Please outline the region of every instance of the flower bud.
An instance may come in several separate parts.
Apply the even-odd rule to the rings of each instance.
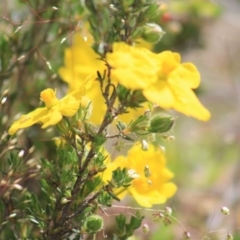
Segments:
[[[70,200],[64,197],[60,199],[62,200],[60,201],[62,205],[63,204],[64,205],[65,204],[69,202],[70,202]]]
[[[148,131],[151,133],[163,133],[167,132],[171,130],[174,124],[175,120],[176,119],[172,116],[167,114],[162,113],[154,115],[150,121],[150,125]]]
[[[142,229],[143,233],[145,233],[145,234],[149,232],[149,228],[148,224],[144,223],[146,224],[143,224]]]
[[[146,24],[146,25],[143,30],[142,38],[147,41],[154,44],[160,41],[162,37],[165,33],[160,26],[154,23],[150,23]]]
[[[229,215],[230,213],[229,209],[228,208],[224,206],[225,207],[221,207],[221,213],[225,215]]]
[[[84,230],[88,233],[92,234],[100,231],[103,229],[103,218],[101,216],[93,214],[93,215],[87,217],[84,223]]]

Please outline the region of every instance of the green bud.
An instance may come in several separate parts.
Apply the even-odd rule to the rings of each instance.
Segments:
[[[162,113],[154,115],[150,121],[150,125],[148,129],[149,133],[165,133],[171,130],[174,124],[175,120],[176,119],[172,116],[164,113]]]
[[[93,214],[93,215],[87,217],[84,223],[84,227],[83,225],[84,230],[88,233],[93,234],[102,230],[104,225],[103,222],[103,218],[101,216]]]
[[[162,37],[165,33],[160,26],[154,23],[149,23],[145,25],[142,36],[143,39],[151,43],[155,44],[160,41]]]
[[[62,199],[61,197],[61,202],[60,200],[61,204],[65,204],[69,202],[70,202],[70,200],[64,197]]]

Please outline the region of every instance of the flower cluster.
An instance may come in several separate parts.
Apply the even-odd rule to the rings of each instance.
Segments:
[[[96,124],[101,124],[107,108],[106,100],[101,89],[101,82],[95,80],[108,69],[109,73],[108,79],[102,79],[116,87],[121,86],[130,91],[140,91],[145,98],[145,107],[148,102],[164,109],[174,109],[182,113],[196,118],[205,121],[210,118],[210,112],[200,103],[193,90],[199,86],[200,82],[200,75],[195,66],[191,63],[181,63],[180,54],[167,51],[157,54],[152,52],[148,49],[137,46],[131,46],[123,42],[117,42],[113,44],[111,50],[101,55],[96,53],[91,47],[89,41],[85,41],[80,35],[75,35],[73,46],[65,50],[65,66],[59,69],[59,73],[63,80],[67,82],[69,86],[69,94],[59,101],[56,97],[55,92],[51,89],[46,89],[41,94],[41,100],[45,103],[45,107],[39,108],[28,114],[23,116],[13,124],[9,130],[9,134],[14,134],[19,128],[26,128],[36,123],[41,123],[43,128],[59,123],[63,117],[71,117],[76,114],[80,106],[87,107],[91,101],[93,109],[91,114],[90,121]],[[176,186],[172,183],[168,181],[174,176],[166,167],[166,163],[164,155],[160,149],[150,145],[147,151],[141,150],[140,144],[136,143],[128,152],[127,157],[123,156],[119,156],[115,160],[107,163],[107,169],[103,175],[103,181],[106,182],[110,180],[112,171],[118,168],[127,168],[131,177],[133,178],[132,184],[126,190],[123,186],[118,193],[118,197],[122,197],[128,193],[134,197],[139,204],[145,207],[150,207],[154,204],[159,204],[164,202],[176,192]],[[125,115],[131,120],[143,113],[143,109],[137,110],[129,108]],[[120,98],[115,100],[115,105],[120,101]]]
[[[200,82],[200,75],[196,67],[191,63],[181,63],[181,58],[179,54],[174,52],[166,51],[156,54],[145,48],[132,46],[122,42],[117,42],[113,44],[112,51],[106,54],[106,62],[112,67],[111,76],[112,83],[116,85],[119,84],[130,90],[141,90],[147,101],[158,105],[164,109],[174,109],[188,116],[191,116],[197,119],[205,121],[209,120],[210,116],[209,112],[199,101],[193,90],[199,86]],[[97,78],[97,71],[103,72],[106,67],[100,56],[92,50],[89,42],[84,40],[80,35],[75,35],[73,46],[65,50],[65,66],[59,69],[59,73],[63,80],[69,84],[69,92],[80,86],[87,77],[93,80]],[[89,85],[86,91],[86,97],[92,102],[93,110],[91,121],[97,124],[101,123],[102,117],[106,109],[105,101],[99,90],[99,83],[96,81],[91,81],[91,85]],[[137,110],[129,109],[127,121],[144,113],[143,109]]]

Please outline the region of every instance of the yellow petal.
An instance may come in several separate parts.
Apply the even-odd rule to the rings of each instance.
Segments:
[[[48,113],[41,118],[40,117],[40,121],[43,125],[42,126],[43,129],[48,127],[51,126],[55,125],[61,121],[62,120],[62,116],[60,112],[58,110],[54,110],[52,108]]]
[[[191,63],[184,63],[180,65],[175,69],[173,70],[169,76],[170,81],[173,81],[178,84],[184,85],[189,88],[194,89],[198,87],[199,87],[200,81],[200,75],[196,67]]]
[[[193,91],[189,89],[187,89],[182,86],[176,85],[172,83],[171,86],[172,91],[175,97],[175,101],[173,107],[176,110],[188,116],[191,116],[199,120],[206,121],[210,120],[211,115],[209,111],[204,107],[198,99]]]
[[[143,90],[143,95],[151,102],[156,103],[161,107],[166,109],[171,108],[172,108],[175,101],[173,94],[169,85],[166,81],[159,81]]]
[[[75,90],[77,88],[81,87],[86,78],[92,76],[94,80],[97,78],[97,71],[102,73],[106,67],[104,62],[99,59],[100,57],[91,47],[89,42],[84,40],[78,33],[74,37],[74,42],[72,47],[65,50],[64,67],[59,68],[59,74],[61,78],[69,84],[69,88],[70,92]]]
[[[49,109],[53,106],[57,104],[59,100],[56,98],[56,94],[52,89],[48,88],[48,89],[43,90],[40,95],[41,100],[45,103],[46,107]]]
[[[31,126],[35,124],[36,123],[40,122],[41,117],[45,115],[48,111],[47,108],[39,108],[31,112],[26,115],[22,115],[18,120],[14,122],[8,131],[9,134],[12,135],[14,134],[20,129],[26,128]]]
[[[78,110],[80,105],[80,101],[76,100],[73,96],[69,95],[68,95],[59,101],[57,108],[57,109],[61,114],[62,115],[67,117],[71,117],[71,116],[75,115]]]

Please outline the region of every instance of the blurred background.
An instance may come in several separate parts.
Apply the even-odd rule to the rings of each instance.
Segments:
[[[169,167],[175,174],[174,180],[178,188],[177,193],[166,205],[172,207],[174,216],[179,220],[166,227],[163,223],[153,223],[152,212],[144,211],[149,217],[144,220],[150,227],[149,233],[145,235],[139,230],[134,239],[164,240],[173,239],[184,239],[183,232],[189,231],[193,239],[227,239],[227,232],[231,233],[235,239],[240,239],[240,39],[240,0],[234,0],[208,0],[176,0],[174,1],[161,1],[160,9],[161,13],[156,20],[166,33],[161,42],[153,47],[154,51],[161,51],[166,49],[180,52],[184,61],[193,62],[198,68],[202,77],[201,87],[196,92],[204,105],[212,112],[212,118],[208,123],[198,121],[176,113],[178,117],[173,133],[176,139],[173,143],[164,143]],[[0,90],[3,96],[6,89],[10,89],[8,102],[2,107],[0,114],[1,126],[1,132],[8,127],[18,112],[27,112],[35,108],[39,102],[39,92],[47,87],[65,86],[57,74],[58,69],[63,63],[63,51],[70,43],[69,39],[62,41],[78,28],[76,23],[81,19],[82,8],[77,0],[67,1],[28,1],[2,0],[0,5]],[[22,145],[30,147],[34,145],[42,150],[41,154],[47,154],[51,157],[52,151],[43,147],[52,132],[42,133],[35,126],[32,131],[26,130],[27,136],[21,139]],[[226,216],[219,211],[222,206],[227,206],[230,210],[230,215]],[[164,209],[165,205],[157,206],[156,209]],[[131,200],[123,203],[128,206]],[[58,10],[54,11],[54,6],[58,6]],[[21,103],[14,100],[21,99]],[[38,11],[32,9],[43,9]],[[117,212],[122,211],[116,208]]]
[[[174,2],[180,5],[184,2],[198,6],[198,20],[191,18],[199,26],[198,39],[193,40],[194,44],[188,43],[182,52],[184,61],[194,62],[199,69],[202,77],[201,86],[197,93],[204,104],[212,113],[212,117],[209,122],[203,123],[183,116],[179,116],[174,132],[177,141],[166,145],[166,150],[171,167],[176,174],[175,179],[178,183],[179,188],[177,194],[170,204],[175,209],[179,220],[191,233],[193,239],[226,239],[226,231],[232,233],[236,239],[240,239],[240,104],[240,40],[240,1],[233,0],[227,1],[170,1],[174,6]],[[230,216],[225,216],[220,213],[220,206],[227,206],[230,210]],[[175,235],[174,239],[180,239]]]

